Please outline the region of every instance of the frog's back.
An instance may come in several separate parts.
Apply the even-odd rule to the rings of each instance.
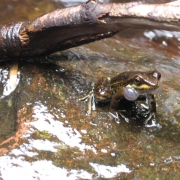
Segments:
[[[138,74],[138,70],[137,72],[132,72],[129,71],[121,73],[116,76],[112,78],[111,79],[111,86],[113,87],[117,87],[121,86],[123,87],[129,84],[132,80],[132,78],[136,75],[134,74]]]

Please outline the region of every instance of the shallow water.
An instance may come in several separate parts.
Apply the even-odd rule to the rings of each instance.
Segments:
[[[180,175],[180,107],[180,87],[179,83],[180,73],[179,44],[180,33],[154,30],[125,30],[112,38],[106,39],[96,42],[54,54],[39,60],[39,63],[35,60],[20,62],[19,66],[20,80],[16,89],[9,95],[4,97],[3,95],[8,76],[9,63],[1,64],[0,70],[1,74],[0,94],[1,98],[0,102],[1,114],[0,120],[1,124],[0,153],[0,178],[6,180],[17,178],[15,179],[57,179],[57,177],[61,179],[109,179],[179,179]],[[91,83],[104,76],[113,76],[118,73],[124,71],[140,70],[145,71],[155,69],[161,72],[164,81],[162,92],[156,97],[157,105],[156,121],[150,126],[137,126],[132,123],[128,123],[123,120],[115,121],[108,113],[108,107],[98,107],[90,116],[86,116],[87,102],[79,102],[78,99],[87,93],[91,88]],[[38,2],[34,1],[32,6],[36,7]],[[24,14],[25,19],[31,19],[28,15]],[[47,1],[40,1],[45,7]],[[48,1],[49,4],[54,4],[54,2]],[[9,131],[4,130],[5,126]],[[8,19],[3,19],[5,23]]]

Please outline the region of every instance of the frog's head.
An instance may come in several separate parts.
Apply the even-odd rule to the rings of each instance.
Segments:
[[[155,71],[141,72],[136,72],[134,76],[130,85],[135,89],[141,91],[145,92],[148,91],[152,91],[158,88],[160,84],[161,76],[161,75],[158,71],[154,70]]]
[[[160,92],[162,85],[162,80],[161,75],[158,71],[154,70],[155,71],[142,72],[136,71],[138,72],[134,72],[133,77],[131,73],[131,78],[129,82],[124,91],[124,95],[126,99],[130,100],[134,100],[137,99],[138,96],[143,93],[156,94]]]
[[[104,102],[108,102],[111,98],[112,94],[110,80],[111,82],[111,78],[109,77],[105,77],[107,78],[103,78],[98,81],[97,82],[94,87],[94,94],[96,101]]]

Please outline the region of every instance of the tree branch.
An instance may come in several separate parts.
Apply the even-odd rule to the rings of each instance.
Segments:
[[[89,0],[88,2],[80,5],[54,11],[34,20],[35,21],[13,23],[6,25],[0,27],[0,59],[17,58],[46,55],[59,50],[63,50],[68,48],[77,46],[114,35],[117,32],[127,28],[150,28],[180,31],[180,2],[178,1],[165,4],[145,4],[137,2],[120,4],[110,3],[101,3],[96,0]]]

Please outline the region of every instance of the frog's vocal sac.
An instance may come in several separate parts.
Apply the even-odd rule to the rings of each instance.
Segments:
[[[84,97],[79,99],[80,101],[88,99],[88,109],[87,114],[91,114],[91,110],[95,110],[95,103],[105,103],[110,102],[110,109],[112,109],[117,111],[120,101],[124,98],[130,101],[135,101],[137,100],[139,96],[151,94],[153,95],[157,94],[161,91],[162,85],[162,80],[160,72],[159,72],[155,70],[151,71],[144,72],[138,71],[131,71],[123,72],[112,78],[108,77],[102,78],[97,81],[92,88],[92,89],[89,93],[89,94]]]

